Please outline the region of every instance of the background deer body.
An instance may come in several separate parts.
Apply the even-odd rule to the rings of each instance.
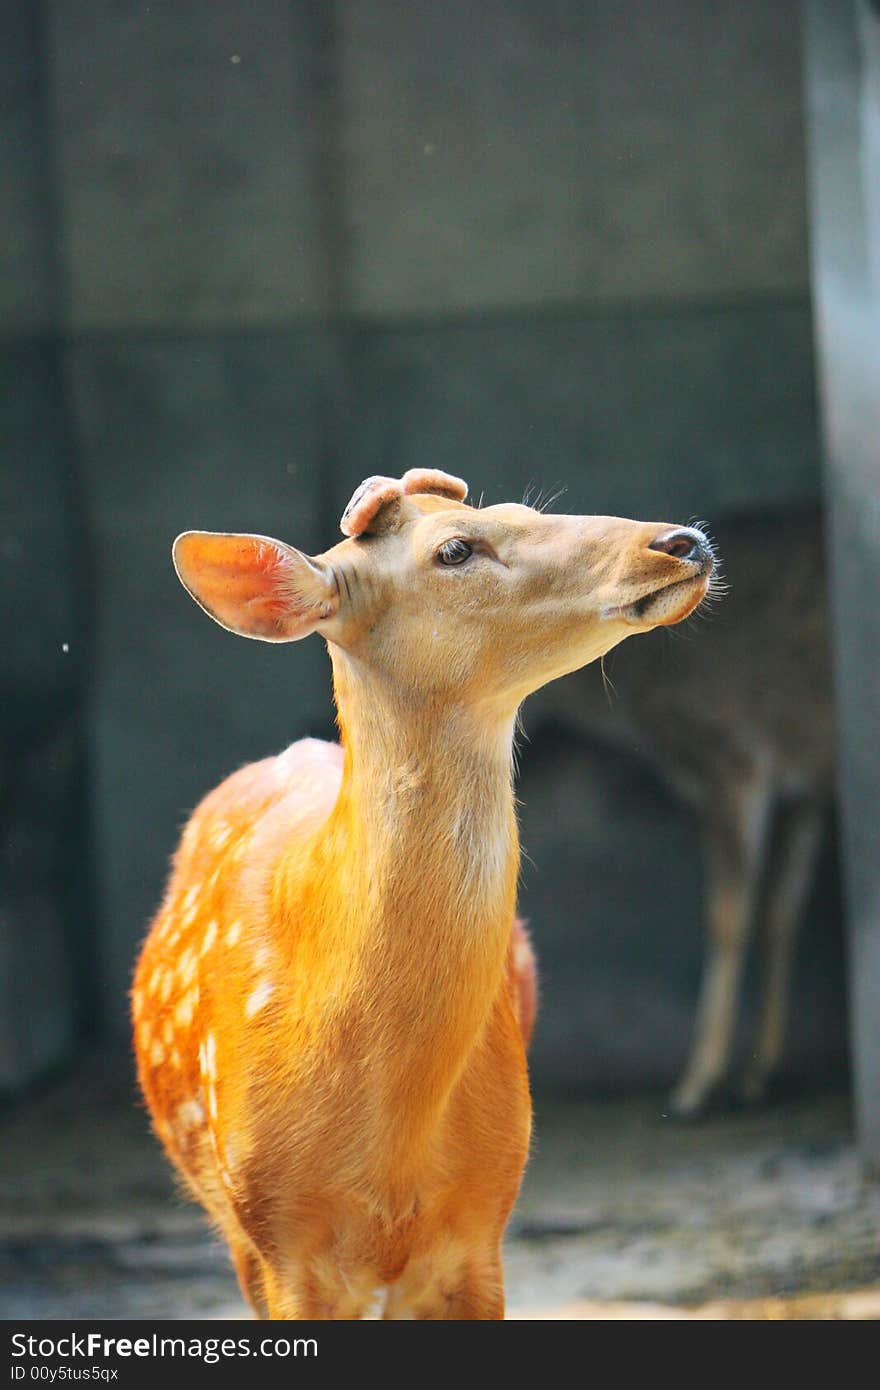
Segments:
[[[320,629],[329,643],[344,751],[310,739],[231,776],[197,808],[182,838],[166,897],[139,962],[132,997],[139,1076],[158,1133],[183,1178],[226,1235],[243,1290],[257,1312],[275,1317],[503,1317],[500,1241],[520,1183],[529,1141],[530,1104],[524,1047],[534,1011],[534,966],[524,932],[514,918],[519,854],[510,771],[515,712],[528,689],[606,650],[629,633],[686,616],[706,593],[712,561],[702,534],[612,519],[545,517],[524,507],[463,507],[464,484],[421,470],[398,480],[368,479],[342,518],[350,539],[315,560],[265,538],[188,533],[177,541],[174,557],[183,583],[214,618],[244,635],[287,641]]]
[[[654,637],[622,647],[607,664],[612,689],[605,691],[599,670],[583,671],[540,691],[526,706],[526,725],[533,730],[546,719],[648,756],[683,798],[698,808],[703,842],[706,955],[691,1053],[671,1102],[682,1115],[700,1111],[726,1077],[730,1065],[747,945],[756,926],[762,950],[761,996],[754,1040],[742,1084],[744,1099],[761,1099],[782,1055],[794,943],[833,786],[834,724],[823,540],[819,510],[788,508],[782,514],[732,518],[717,531],[729,593],[700,633]]]

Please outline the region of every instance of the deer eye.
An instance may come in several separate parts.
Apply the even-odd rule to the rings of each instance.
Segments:
[[[473,553],[473,548],[468,542],[460,538],[456,538],[446,542],[438,549],[436,559],[443,566],[454,566],[463,564]]]

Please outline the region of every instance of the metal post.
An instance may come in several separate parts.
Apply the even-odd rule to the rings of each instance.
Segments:
[[[824,433],[840,744],[839,762],[845,883],[847,895],[851,1034],[855,1104],[859,1141],[866,1167],[880,1174],[880,4],[875,0],[805,0],[806,107],[808,127],[813,280],[819,381]]]

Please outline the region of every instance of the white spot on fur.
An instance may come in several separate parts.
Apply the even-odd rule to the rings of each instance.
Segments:
[[[177,1120],[184,1129],[192,1129],[204,1123],[205,1117],[205,1111],[200,1101],[196,1099],[191,1099],[179,1104],[177,1111]]]
[[[218,932],[218,924],[214,918],[209,923],[206,929],[201,948],[201,954],[203,955],[207,953],[215,943]]]
[[[219,822],[214,828],[209,838],[210,845],[215,850],[219,851],[227,844],[232,834],[232,829],[226,822]]]
[[[152,971],[148,983],[148,991],[150,995],[155,995],[163,973],[161,966],[157,965]]]
[[[212,1033],[207,1035],[205,1042],[205,1072],[208,1077],[213,1078],[216,1074],[216,1044],[215,1037]]]
[[[181,982],[184,986],[188,986],[192,981],[195,975],[197,968],[197,958],[193,948],[187,948],[182,952],[178,962],[177,971],[178,976]]]
[[[369,1294],[368,1299],[361,1314],[361,1320],[373,1320],[382,1319],[386,1305],[390,1286],[382,1285],[376,1288]]]
[[[197,901],[201,890],[201,886],[198,882],[189,887],[182,901],[182,920],[184,924],[188,924],[195,918],[197,911]]]
[[[166,1054],[164,1045],[160,1039],[157,1038],[153,1040],[150,1050],[150,1060],[153,1066],[159,1066],[164,1062]]]
[[[230,925],[225,934],[225,942],[230,947],[236,945],[241,935],[242,925],[240,920],[236,918]]]
[[[262,980],[248,998],[245,1007],[245,1018],[250,1019],[266,1005],[274,992],[274,987],[269,980]]]
[[[175,1020],[178,1026],[184,1028],[188,1027],[192,1021],[198,1001],[198,986],[186,994],[179,1002],[175,1010]]]

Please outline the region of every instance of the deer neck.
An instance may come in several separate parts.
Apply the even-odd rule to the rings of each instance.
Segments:
[[[514,910],[519,855],[511,776],[513,717],[501,719],[433,700],[408,700],[404,692],[360,670],[350,658],[334,654],[334,684],[345,751],[343,779],[330,833],[328,872],[346,886],[342,899],[358,921],[347,924],[348,941],[357,944],[368,1024],[380,1034],[383,1053],[394,1060],[386,1070],[389,1105],[405,1104],[412,1085],[417,1085],[420,1105],[429,1107],[449,1092],[489,1015],[501,984]]]

